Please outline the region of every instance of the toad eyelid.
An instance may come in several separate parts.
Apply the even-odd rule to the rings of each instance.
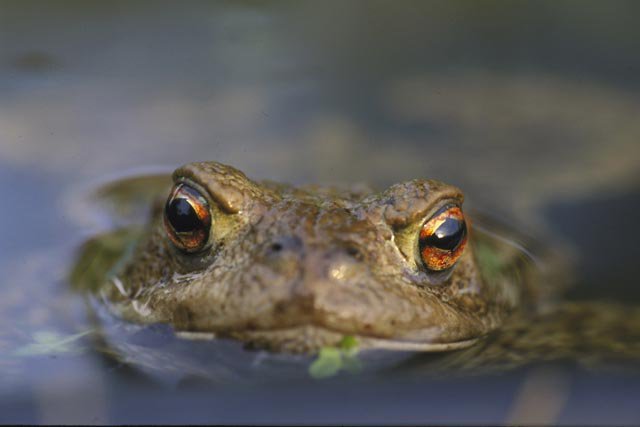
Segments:
[[[174,194],[176,190],[181,186],[185,186],[189,187],[193,189],[207,202],[210,207],[215,204],[215,200],[209,193],[205,187],[194,181],[188,178],[184,177],[179,177],[175,182],[171,194]]]

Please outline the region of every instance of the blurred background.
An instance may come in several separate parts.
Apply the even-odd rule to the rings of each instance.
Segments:
[[[166,2],[0,1],[0,231],[0,264],[5,272],[2,292],[10,296],[37,282],[37,299],[58,289],[74,248],[89,234],[72,198],[89,184],[140,171],[170,170],[193,160],[215,160],[234,165],[252,177],[299,183],[368,183],[381,187],[410,178],[436,178],[463,188],[469,204],[495,213],[562,247],[575,262],[572,297],[640,302],[637,219],[640,203],[640,4],[633,1],[518,1]],[[464,385],[448,383],[423,387],[389,382],[379,395],[355,385],[321,386],[303,392],[289,387],[276,392],[236,390],[221,394],[212,407],[209,394],[160,389],[133,390],[140,400],[131,400],[132,389],[86,360],[84,368],[54,375],[55,361],[34,361],[32,374],[11,391],[0,420],[27,422],[149,422],[185,420],[189,422],[336,422],[489,423],[509,420],[510,396],[523,385],[519,375]],[[565,423],[638,423],[640,381],[622,383],[614,378],[579,378],[568,382],[578,391],[557,410],[555,421]],[[84,393],[85,406],[71,404],[91,383],[82,378],[101,378],[98,396]],[[154,402],[191,408],[185,418],[172,418]],[[606,396],[612,412],[595,410],[598,396]],[[464,414],[444,396],[470,409]],[[264,410],[251,416],[245,405]],[[310,396],[309,409],[299,396]]]

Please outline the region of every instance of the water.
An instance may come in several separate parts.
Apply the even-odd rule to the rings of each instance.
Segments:
[[[2,338],[0,348],[6,354],[31,344],[37,331],[74,332],[86,314],[81,301],[65,299],[66,277],[75,248],[99,226],[71,201],[87,184],[142,168],[168,170],[187,161],[210,159],[230,163],[255,177],[294,182],[366,182],[380,186],[415,177],[435,177],[464,188],[468,204],[516,222],[575,260],[573,298],[639,302],[635,215],[638,209],[640,150],[637,8],[634,2],[443,2],[291,3],[111,2],[107,3],[2,1],[0,5],[0,188],[2,192],[0,264],[5,272]],[[345,376],[334,380],[217,387],[174,378],[157,381],[81,350],[28,357],[26,374],[3,365],[1,420],[7,422],[177,422],[492,423],[523,420],[572,424],[638,424],[639,380],[630,374],[592,373],[568,364],[532,366],[498,375],[438,380],[391,374],[378,378]],[[52,303],[56,317],[46,317]]]

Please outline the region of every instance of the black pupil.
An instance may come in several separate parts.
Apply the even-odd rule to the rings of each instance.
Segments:
[[[196,212],[189,202],[183,198],[176,198],[169,203],[166,209],[167,218],[175,231],[179,233],[182,232],[192,232],[201,229],[203,226],[200,219],[198,217]]]
[[[459,246],[466,234],[466,225],[464,221],[452,218],[447,218],[430,237],[420,241],[421,245],[426,245],[444,250],[453,251]]]

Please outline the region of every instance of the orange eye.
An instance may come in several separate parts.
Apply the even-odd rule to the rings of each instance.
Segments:
[[[203,249],[207,243],[212,221],[208,203],[204,197],[195,189],[185,184],[179,184],[174,189],[166,202],[164,214],[164,223],[165,229],[169,238],[175,246],[184,251],[190,253],[199,251]]]
[[[446,206],[441,209],[430,219],[424,224],[420,232],[418,242],[421,260],[427,269],[433,271],[441,271],[452,267],[462,254],[467,240],[467,228],[462,210],[457,206]]]

